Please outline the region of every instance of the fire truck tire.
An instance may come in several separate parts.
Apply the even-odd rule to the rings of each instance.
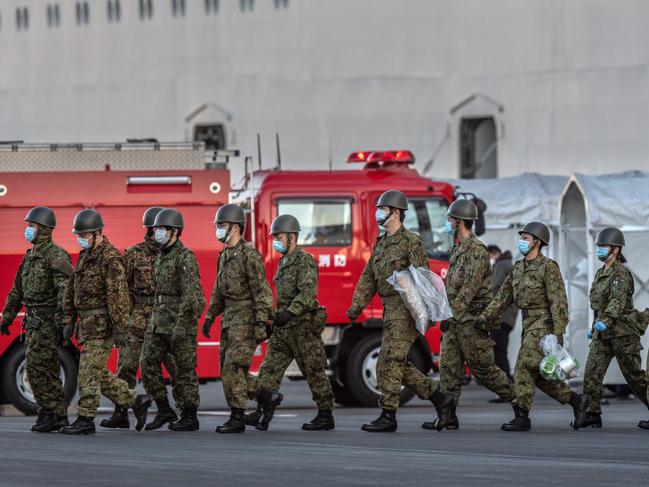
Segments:
[[[369,407],[377,407],[379,394],[376,384],[376,363],[380,349],[381,337],[379,333],[366,336],[357,342],[351,350],[347,361],[345,373],[345,384],[351,394],[361,405]],[[414,347],[410,350],[409,357],[410,361],[420,370],[424,371],[424,360],[419,351]],[[409,390],[402,387],[400,403],[405,405],[415,394]]]
[[[3,361],[2,368],[0,372],[0,383],[1,393],[4,401],[13,405],[20,411],[28,415],[36,415],[37,407],[26,375],[25,346],[19,342],[7,354]],[[74,397],[76,392],[78,366],[72,354],[63,347],[59,347],[59,354],[61,362],[61,372],[64,383],[64,392],[68,405]]]

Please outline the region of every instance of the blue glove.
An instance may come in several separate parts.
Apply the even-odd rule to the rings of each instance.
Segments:
[[[605,323],[601,321],[597,321],[594,325],[594,329],[599,332],[602,332],[606,330],[607,329],[607,325]]]
[[[587,337],[589,340],[593,338],[593,332],[590,328],[587,333]]]

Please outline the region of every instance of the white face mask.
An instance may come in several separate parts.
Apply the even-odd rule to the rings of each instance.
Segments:
[[[169,237],[166,230],[162,228],[160,228],[156,230],[155,235],[155,239],[157,243],[161,246],[163,246],[169,241]]]
[[[86,250],[90,249],[92,246],[90,243],[89,239],[78,237],[77,240],[78,245],[83,249]]]
[[[493,268],[494,263],[495,265],[496,260],[495,258],[490,258],[490,264]]]
[[[226,228],[218,228],[217,226],[216,233],[216,237],[218,241],[226,243],[229,238],[228,231],[228,229]]]

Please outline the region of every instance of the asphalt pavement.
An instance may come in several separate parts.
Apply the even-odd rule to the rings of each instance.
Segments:
[[[73,437],[60,434],[39,434],[28,431],[35,418],[23,417],[0,417],[0,486],[202,486],[275,486],[402,485],[503,486],[606,485],[649,486],[649,432],[636,427],[638,420],[649,418],[647,410],[636,400],[614,400],[604,407],[604,429],[574,431],[568,426],[572,415],[569,406],[560,406],[539,392],[532,415],[533,431],[525,433],[500,432],[500,425],[513,417],[509,405],[488,403],[493,394],[473,384],[466,388],[458,412],[461,425],[458,431],[437,432],[420,429],[421,421],[434,419],[433,409],[425,401],[415,400],[398,412],[399,431],[391,434],[370,434],[359,430],[361,424],[376,417],[378,409],[340,408],[335,411],[336,430],[328,432],[305,432],[299,428],[314,415],[306,382],[285,381],[283,388],[286,398],[267,433],[249,429],[245,434],[219,435],[213,430],[227,418],[220,382],[202,385],[201,431],[189,433],[176,433],[166,430],[139,433],[134,430],[108,430],[98,427],[95,436]]]

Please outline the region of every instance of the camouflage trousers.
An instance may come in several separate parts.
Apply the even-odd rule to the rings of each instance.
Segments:
[[[441,352],[440,376],[442,387],[455,395],[455,403],[459,402],[466,363],[477,381],[506,401],[511,402],[515,397],[514,386],[504,371],[495,365],[494,344],[487,331],[475,330],[472,322],[453,322],[450,329],[443,333]]]
[[[311,390],[313,400],[319,410],[332,410],[334,406],[334,397],[331,383],[326,374],[326,355],[320,331],[314,328],[308,322],[300,325],[285,327],[275,327],[269,345],[266,356],[260,369],[253,393],[249,398],[254,400],[260,386],[276,392],[279,388],[286,370],[290,363],[295,359]]]
[[[85,341],[81,353],[78,376],[79,397],[78,406],[79,416],[94,417],[102,394],[118,406],[125,407],[130,407],[134,404],[136,396],[134,390],[129,388],[126,382],[114,375],[107,369],[106,364],[113,347],[112,339],[94,339]]]
[[[255,378],[248,373],[257,346],[266,339],[265,327],[252,324],[246,325],[235,325],[221,330],[219,357],[219,361],[225,397],[228,405],[231,409],[242,409],[246,407],[248,397],[255,397],[257,389],[257,383]]]
[[[118,377],[126,381],[131,388],[135,388],[137,372],[140,366],[140,361],[144,340],[146,330],[151,317],[152,305],[136,305],[131,313],[126,346],[119,348],[118,373]],[[163,363],[170,376],[172,384],[176,381],[174,379],[175,373],[175,363],[172,355],[169,352],[163,361]],[[177,403],[179,399],[174,396]]]
[[[42,321],[36,325],[28,322],[26,338],[26,370],[28,379],[38,407],[38,414],[54,413],[61,416],[67,415],[67,406],[60,376],[60,361],[58,351],[58,345],[61,340],[61,329],[53,321],[53,316],[44,316]]]
[[[429,399],[434,392],[440,389],[440,385],[425,375],[408,360],[408,352],[419,336],[412,319],[389,319],[384,321],[382,340],[376,368],[378,388],[380,393],[379,404],[384,410],[397,411],[400,401],[400,393],[402,385],[409,389],[422,399]]]
[[[523,409],[530,410],[533,405],[535,390],[535,386],[548,395],[562,404],[568,403],[573,392],[567,382],[554,382],[545,380],[540,373],[539,367],[544,355],[540,345],[540,340],[550,332],[547,328],[525,331],[516,362],[514,376],[514,385],[516,396],[515,403]]]
[[[175,376],[171,374],[172,382],[172,393],[177,406],[181,408],[198,408],[200,403],[198,378],[196,373],[197,359],[197,340],[195,335],[178,335],[173,338],[171,334],[151,333],[145,333],[141,357],[142,380],[146,391],[154,400],[161,400],[167,397],[167,391],[160,364],[164,364],[168,372],[175,371]],[[173,361],[168,360],[171,355]]]
[[[641,367],[641,357],[640,352],[642,348],[639,335],[630,335],[609,339],[595,339],[591,340],[584,376],[584,393],[591,395],[587,413],[601,414],[600,402],[602,398],[604,376],[613,358],[617,359],[618,364],[628,384],[638,399],[647,405],[647,377]]]

